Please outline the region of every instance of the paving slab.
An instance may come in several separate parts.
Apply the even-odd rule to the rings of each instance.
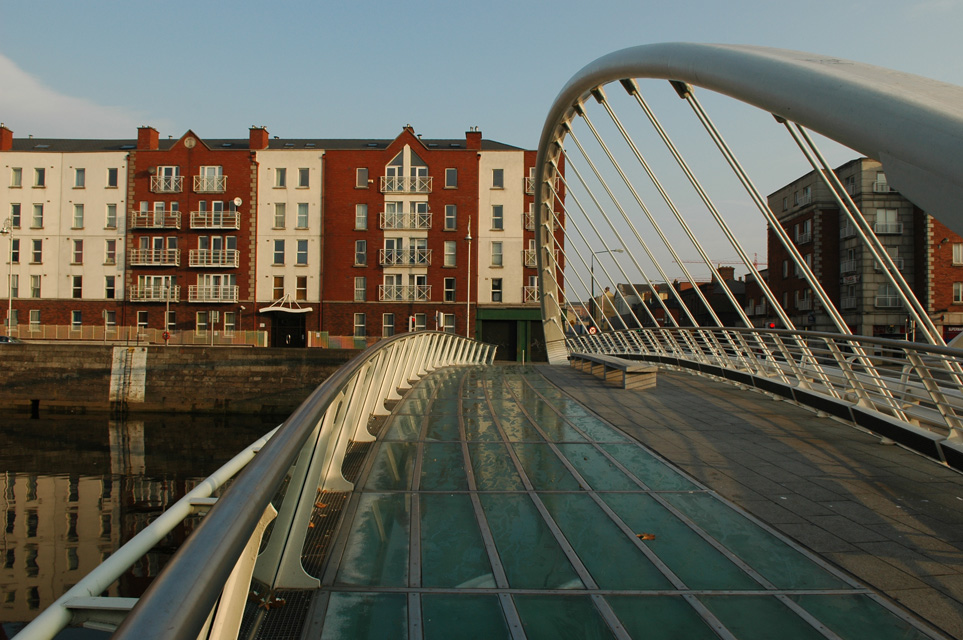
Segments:
[[[903,606],[908,611],[954,637],[963,639],[963,474],[899,446],[881,444],[879,438],[833,418],[819,417],[810,409],[710,378],[677,371],[660,370],[657,388],[630,392],[605,386],[591,376],[565,367],[544,365],[539,371],[584,405],[729,500]]]

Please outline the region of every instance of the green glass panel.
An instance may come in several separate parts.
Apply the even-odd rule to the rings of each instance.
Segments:
[[[425,443],[422,464],[422,472],[420,482],[420,490],[431,491],[443,490],[462,491],[468,491],[468,483],[464,465],[464,458],[460,443]]]
[[[645,557],[643,552],[616,526],[590,496],[583,494],[546,493],[538,495],[582,562],[589,571],[601,589],[636,590],[671,589],[673,584]]]
[[[358,509],[348,535],[345,551],[339,569],[337,580],[340,584],[407,587],[410,512],[408,494],[398,493],[394,494],[366,494],[361,497]]]
[[[558,640],[600,640],[614,637],[590,599],[584,596],[577,597],[565,596],[561,597],[515,595],[514,600],[527,638],[535,640],[547,639]]]
[[[399,414],[424,415],[427,411],[429,402],[426,398],[412,397],[406,397],[397,408],[395,412]]]
[[[456,441],[460,440],[458,415],[440,414],[431,413],[427,418],[428,424],[426,434],[426,438],[431,440],[446,441]]]
[[[539,442],[544,440],[527,418],[519,412],[514,416],[507,416],[502,412],[496,410],[495,412],[508,439],[515,442],[522,441]]]
[[[538,400],[536,404],[530,408],[530,415],[534,421],[545,433],[548,440],[555,442],[584,442],[585,438],[544,402]]]
[[[846,584],[772,534],[763,529],[712,496],[704,493],[667,493],[662,496],[736,555],[780,589],[850,588]]]
[[[489,443],[469,443],[469,449],[477,488],[481,491],[507,491],[522,490],[524,487],[519,477],[505,445],[501,443]]]
[[[571,474],[548,445],[540,444],[514,443],[513,448],[525,472],[533,486],[537,490],[576,490],[581,488],[577,480]]]
[[[762,588],[759,584],[649,495],[640,493],[605,493],[600,496],[635,533],[650,533],[657,537],[644,543],[691,589],[724,589],[733,590]]]
[[[865,638],[875,640],[920,640],[931,637],[923,633],[892,613],[869,596],[855,594],[830,596],[816,595],[798,595],[790,597],[834,632],[843,638]]]
[[[591,439],[597,442],[631,442],[631,440],[616,429],[607,425],[597,418],[581,413],[574,413],[566,412],[566,418],[573,424],[580,429]]]
[[[426,587],[467,588],[495,588],[495,582],[470,497],[466,494],[447,495],[423,494],[421,498],[421,529],[422,585]]]
[[[450,390],[440,389],[438,394],[430,409],[430,413],[435,415],[456,414],[459,412],[459,399],[457,396],[457,390]]]
[[[474,595],[424,594],[421,599],[423,628],[425,640],[448,640],[455,638],[462,640],[496,640],[500,638],[509,639],[511,635],[506,622],[497,595]]]
[[[366,488],[370,490],[404,490],[410,487],[413,466],[417,445],[413,443],[391,442],[381,442],[377,454],[366,483]]]
[[[486,517],[494,539],[497,550],[511,587],[519,589],[581,589],[585,587],[571,566],[551,532],[527,494],[480,494]]]
[[[606,600],[610,605],[629,635],[634,638],[649,640],[716,640],[718,637],[696,611],[682,597],[660,596],[649,597],[637,596],[606,596]]]
[[[700,488],[639,446],[632,444],[603,444],[603,448],[607,451],[635,476],[653,490],[662,491],[699,490]]]
[[[385,440],[412,441],[419,439],[423,420],[423,416],[397,414],[392,417],[385,436]]]
[[[465,423],[466,436],[469,441],[501,441],[502,438],[496,427],[494,420],[489,413],[476,416],[466,416]]]
[[[473,415],[488,414],[488,405],[486,400],[482,399],[462,399],[462,411],[464,415]]]
[[[619,491],[624,490],[641,491],[640,487],[592,445],[570,444],[559,444],[558,447],[579,473],[595,491]]]
[[[779,640],[817,640],[826,638],[773,596],[700,596],[700,601],[740,640],[771,640],[777,632]],[[876,639],[872,635],[859,637]]]
[[[379,594],[334,592],[330,594],[322,630],[322,637],[334,640],[353,640],[357,639],[380,640],[387,638],[406,639],[408,634],[407,596],[403,594]]]

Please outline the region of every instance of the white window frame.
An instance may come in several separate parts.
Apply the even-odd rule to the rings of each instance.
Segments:
[[[105,184],[105,188],[111,189],[115,189],[119,187],[119,169],[112,167],[111,168],[107,168],[107,172]]]
[[[953,282],[953,304],[963,304],[963,282]]]
[[[366,276],[356,276],[354,279],[354,302],[364,302],[366,299]]]
[[[308,203],[298,203],[297,206],[296,229],[309,229],[309,207]]]
[[[86,180],[86,173],[85,168],[74,168],[74,184],[73,188],[78,189],[84,189]]]
[[[275,172],[274,188],[286,188],[286,168],[275,168]]]
[[[504,231],[504,205],[492,205],[491,230]]]
[[[458,172],[457,168],[445,168],[445,189],[456,189],[458,186]]]
[[[500,241],[493,241],[491,244],[491,267],[500,267],[504,266],[504,262],[503,243]]]
[[[368,205],[363,203],[355,204],[355,224],[354,229],[356,230],[363,231],[368,229]]]
[[[444,260],[443,265],[446,267],[453,267],[457,266],[457,241],[444,241]]]
[[[353,337],[360,338],[366,337],[366,313],[353,313]]]
[[[355,240],[354,265],[359,266],[367,266],[367,249],[366,240]],[[358,261],[360,257],[362,261]]]
[[[310,173],[309,168],[298,168],[298,181],[297,188],[309,188],[310,184]]]
[[[75,203],[73,206],[73,212],[72,229],[84,229],[84,204],[80,203]]]
[[[106,205],[105,216],[105,229],[117,229],[117,203],[109,203]]]
[[[283,266],[285,263],[285,239],[275,239],[273,243],[274,244],[273,251],[273,258],[272,266]]]
[[[369,169],[366,167],[360,167],[356,169],[356,181],[355,188],[363,189],[367,189],[369,184]]]
[[[295,266],[308,266],[308,239],[298,239],[296,246],[296,259]]]
[[[286,222],[286,203],[281,202],[275,203],[275,207],[273,223],[273,229],[284,229]]]
[[[394,336],[396,331],[395,326],[395,313],[383,313],[382,320],[382,337],[389,337]]]
[[[952,265],[963,265],[963,243],[954,243],[952,246]]]
[[[444,288],[443,301],[448,302],[456,302],[456,278],[452,277],[445,277],[443,282]]]
[[[504,168],[492,168],[492,189],[504,189]]]
[[[457,230],[457,205],[451,204],[445,206],[444,230]]]
[[[498,303],[503,302],[504,296],[503,278],[491,278],[491,301],[494,303]]]

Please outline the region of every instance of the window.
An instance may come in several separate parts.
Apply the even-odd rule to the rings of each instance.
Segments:
[[[40,310],[29,310],[29,324],[33,327],[38,327],[41,323],[41,317]]]
[[[952,246],[952,263],[955,265],[959,265],[963,264],[963,243],[954,243]]]
[[[366,265],[367,262],[366,257],[367,250],[366,249],[366,240],[357,240],[355,243],[355,257],[354,264],[360,266]]]
[[[36,264],[42,263],[42,257],[43,253],[42,248],[42,239],[32,239],[32,248],[31,263]]]
[[[19,274],[9,274],[10,282],[11,295],[14,299],[19,297]]]
[[[198,334],[202,334],[206,333],[208,326],[208,311],[197,311],[195,318],[195,332]]]
[[[876,214],[876,219],[874,227],[874,232],[878,234],[898,234],[902,233],[902,226],[898,220],[898,209],[877,209]]]
[[[298,203],[297,209],[296,229],[308,229],[308,203]]]
[[[273,228],[280,229],[285,228],[286,203],[275,203],[275,207],[274,220]]]
[[[354,313],[354,331],[353,333],[354,337],[364,337],[366,334],[366,318],[365,313]]]
[[[74,174],[75,172],[74,188],[85,188],[85,168],[75,168]]]
[[[309,168],[298,168],[298,188],[309,188]]]
[[[444,280],[444,295],[443,300],[446,302],[455,302],[455,284],[456,280],[452,277],[445,277]]]
[[[299,301],[307,301],[307,276],[297,276],[296,281],[296,294],[295,298]]]
[[[84,204],[74,204],[73,213],[73,219],[72,228],[77,229],[84,229]]]
[[[107,168],[107,175],[106,188],[118,188],[118,168]]]
[[[304,239],[299,239],[297,242],[296,265],[301,266],[306,266],[308,263],[308,240]]]
[[[354,277],[354,301],[365,301],[366,297],[366,278],[362,276],[363,277]]]
[[[41,292],[42,276],[38,275],[30,275],[31,283],[31,287],[30,298],[41,298]]]
[[[11,254],[10,259],[13,264],[19,264],[20,260],[20,238],[12,238],[12,244],[10,248],[10,252]]]
[[[84,242],[82,239],[73,240],[72,264],[83,264],[83,248]]]
[[[116,296],[116,276],[105,276],[105,298],[112,301]]]
[[[368,208],[367,204],[356,204],[355,211],[355,230],[367,230],[368,226]]]
[[[43,228],[43,204],[38,203],[33,205],[33,214],[31,224],[31,228]]]
[[[273,281],[273,300],[279,300],[284,297],[284,276],[274,276]]]
[[[504,222],[503,205],[492,205],[492,230],[504,230]]]
[[[282,188],[286,187],[286,168],[275,168],[275,179],[274,186],[277,188]]]
[[[442,325],[441,330],[450,333],[454,333],[455,329],[455,314],[447,313],[442,314]]]
[[[497,188],[499,189],[504,188],[504,169],[492,169],[492,188]]]
[[[232,336],[236,328],[236,312],[224,312],[224,325],[223,330],[226,336]]]
[[[963,282],[955,282],[953,285],[953,302],[957,304],[963,303]]]
[[[421,330],[425,330],[427,321],[427,315],[423,313],[418,313],[414,315],[414,330],[418,331]]]
[[[136,321],[138,330],[143,330],[148,328],[149,316],[148,312],[142,310],[137,312]],[[206,311],[205,313],[205,325],[206,323]]]
[[[281,239],[275,239],[274,242],[274,252],[273,265],[283,265],[285,258],[285,240]]]
[[[11,224],[12,228],[17,229],[21,228],[21,203],[12,203],[10,211],[11,211]]]
[[[18,188],[22,186],[22,168],[18,167],[12,167],[11,170],[11,177],[10,186]]]
[[[71,276],[72,298],[77,299],[82,298],[82,276],[78,275]]]
[[[491,242],[491,265],[499,267],[503,265],[502,242]]]
[[[176,311],[168,311],[166,315],[166,330],[173,333],[176,328]],[[113,311],[108,313],[114,313]]]
[[[788,260],[784,260],[782,264],[782,275],[784,279],[788,278],[789,270],[789,264]]]
[[[457,245],[455,241],[444,241],[444,266],[448,267],[452,267],[456,266],[456,255]]]
[[[368,168],[356,168],[356,188],[368,188]]]
[[[395,313],[384,313],[382,323],[382,337],[389,337],[395,335]]]
[[[103,316],[105,324],[105,329],[108,331],[112,331],[116,326],[116,311],[109,310],[105,311]]]
[[[106,239],[105,242],[105,257],[104,264],[111,265],[116,263],[116,239]]]
[[[34,187],[45,187],[45,168],[35,168],[35,176]]]
[[[502,302],[502,278],[491,278],[491,302]]]
[[[457,225],[457,205],[445,205],[445,211],[444,230],[455,230]]]
[[[458,177],[457,168],[446,168],[445,173],[445,188],[457,188],[458,184]]]
[[[783,197],[782,202],[782,210],[787,212],[788,208],[788,197]]]
[[[117,229],[117,204],[106,204],[106,210],[105,229]]]

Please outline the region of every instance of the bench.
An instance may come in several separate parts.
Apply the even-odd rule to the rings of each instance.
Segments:
[[[609,384],[613,384],[622,388],[636,390],[651,388],[656,386],[658,366],[649,363],[635,360],[629,360],[612,356],[581,353],[573,353],[570,357],[570,364],[578,370],[590,373],[602,379]]]

